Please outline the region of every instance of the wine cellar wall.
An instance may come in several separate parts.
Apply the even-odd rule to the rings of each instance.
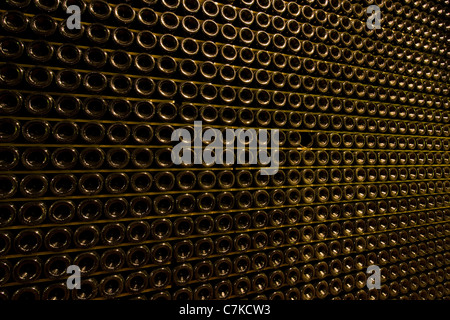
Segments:
[[[450,200],[449,53],[450,9],[449,0],[366,0],[362,1],[332,0],[125,0],[2,0],[0,10],[0,300],[204,299],[450,299]],[[279,131],[279,149],[269,146],[272,157],[277,152],[279,169],[274,175],[262,175],[263,164],[210,163],[174,164],[172,135],[180,128],[194,133],[194,121],[201,121],[203,133],[209,129],[266,129],[272,135]],[[80,267],[81,288],[68,289],[69,265]],[[368,288],[368,267],[380,267],[380,288]],[[374,18],[367,8],[372,5],[379,6],[380,28],[368,28],[367,21]],[[212,142],[203,136],[202,149]]]

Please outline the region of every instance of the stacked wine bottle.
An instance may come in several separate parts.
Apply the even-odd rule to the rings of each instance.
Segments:
[[[345,0],[226,0],[219,2],[208,0],[3,0],[0,9],[0,300],[174,299],[450,299],[450,99],[449,0],[365,0],[355,4]],[[278,172],[264,176],[262,164],[214,163],[173,164],[173,133],[178,129],[194,130],[194,121],[201,121],[204,129],[263,129],[279,131]],[[366,269],[373,264],[381,268],[381,289],[368,288]],[[67,288],[68,266],[81,268],[81,289]],[[369,29],[366,22],[372,16],[365,9],[376,4],[381,10],[381,28]],[[71,5],[80,7],[81,28],[69,28]],[[202,140],[203,148],[212,141]]]

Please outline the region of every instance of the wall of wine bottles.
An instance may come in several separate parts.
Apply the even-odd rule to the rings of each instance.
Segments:
[[[344,0],[107,0],[2,0],[0,10],[0,299],[232,299],[450,299],[450,237],[449,16],[450,0],[365,0],[356,2]],[[192,129],[195,121],[202,121],[204,129],[251,128],[279,129],[279,171],[273,176],[262,175],[260,165],[214,164],[174,165],[171,159],[174,129]],[[381,29],[367,29],[367,6],[378,5],[381,11]],[[67,266],[81,267],[81,289],[67,289]],[[381,267],[381,289],[369,289],[366,284],[370,264]],[[71,4],[81,9],[81,29],[69,29],[67,21]]]

